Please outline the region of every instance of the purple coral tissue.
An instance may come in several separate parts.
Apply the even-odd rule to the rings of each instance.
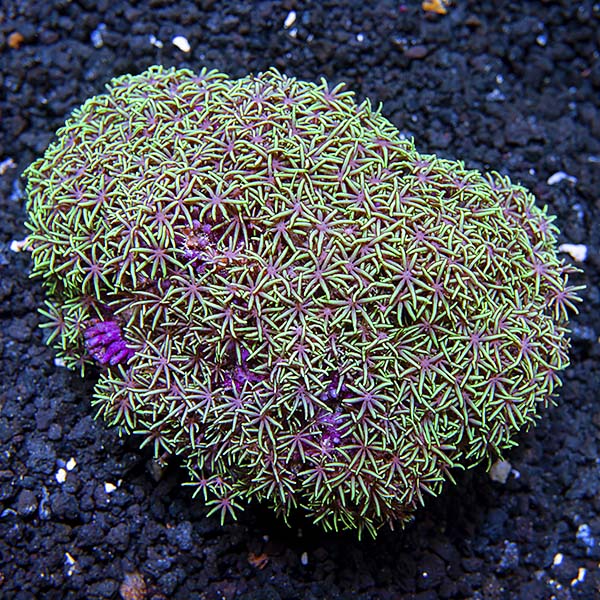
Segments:
[[[108,365],[113,366],[119,363],[127,361],[133,354],[133,350],[127,346],[123,339],[121,329],[117,322],[113,320],[101,321],[89,327],[84,334],[86,347],[91,356],[102,365]]]

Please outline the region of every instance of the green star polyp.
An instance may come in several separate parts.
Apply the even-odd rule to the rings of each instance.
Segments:
[[[106,94],[91,98],[72,114],[44,155],[27,169],[27,206],[34,275],[41,277],[48,296],[43,312],[49,340],[69,368],[101,367],[93,403],[102,419],[154,446],[156,455],[178,454],[189,470],[191,484],[213,512],[232,513],[254,498],[285,516],[297,506],[326,528],[376,531],[383,524],[406,523],[427,494],[437,495],[453,470],[493,458],[512,445],[515,432],[531,425],[552,399],[568,360],[567,316],[578,296],[567,280],[572,268],[556,257],[556,227],[530,193],[497,173],[481,174],[459,163],[419,153],[368,101],[358,104],[343,86],[307,83],[272,71],[235,80],[217,72],[154,68],[112,80]]]

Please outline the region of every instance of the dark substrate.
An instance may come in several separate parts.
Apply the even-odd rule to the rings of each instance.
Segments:
[[[600,57],[600,4],[590,1],[456,1],[445,16],[425,15],[418,2],[344,0],[261,2],[201,0],[195,2],[99,0],[2,0],[0,11],[0,162],[11,158],[17,167],[2,163],[0,181],[0,319],[0,598],[19,599],[87,598],[276,599],[592,598],[600,596],[599,323]],[[507,456],[514,469],[506,484],[493,483],[483,468],[456,474],[457,486],[448,485],[442,497],[429,500],[406,531],[382,532],[376,541],[358,541],[353,534],[325,534],[299,518],[290,529],[256,505],[222,528],[190,495],[175,461],[161,473],[151,468],[150,454],[93,421],[90,400],[93,384],[55,365],[52,352],[44,346],[36,312],[42,298],[39,282],[28,281],[29,255],[10,251],[10,242],[25,237],[20,172],[43,151],[70,111],[115,75],[140,71],[153,63],[199,68],[204,65],[237,76],[275,66],[302,79],[344,81],[362,98],[384,103],[383,112],[424,151],[465,160],[468,166],[497,170],[530,187],[558,218],[562,242],[587,245],[588,253],[579,281],[587,284],[579,317],[574,317],[572,363],[556,406],[547,412],[537,428],[520,436],[520,446]],[[171,44],[173,35],[186,36],[193,50],[187,55]],[[573,177],[551,185],[546,180],[559,170]],[[298,14],[292,29],[283,28],[290,9]],[[150,34],[163,42],[162,49],[150,44]],[[62,484],[56,477],[62,467],[68,475]]]

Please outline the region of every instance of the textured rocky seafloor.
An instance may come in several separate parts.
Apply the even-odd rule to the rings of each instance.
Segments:
[[[600,57],[600,4],[591,1],[455,2],[446,15],[425,14],[419,2],[375,1],[188,2],[26,1],[4,0],[0,8],[0,315],[0,598],[269,598],[421,598],[600,598],[599,321]],[[520,446],[506,456],[513,468],[505,485],[492,481],[483,468],[456,474],[457,486],[448,485],[442,497],[430,499],[405,531],[381,532],[377,540],[358,541],[353,534],[325,534],[298,517],[290,530],[261,507],[253,506],[223,527],[181,486],[184,474],[175,461],[159,473],[149,454],[94,420],[89,398],[94,384],[54,364],[53,353],[43,345],[36,308],[43,299],[39,283],[28,279],[29,256],[10,243],[25,236],[20,172],[45,148],[70,111],[116,75],[139,71],[152,64],[217,68],[236,77],[272,66],[306,80],[345,81],[360,97],[383,102],[383,112],[424,151],[464,160],[469,167],[498,170],[529,187],[557,218],[562,242],[588,247],[579,282],[586,284],[580,315],[573,319],[572,362],[556,405],[547,411],[537,428],[519,436]],[[189,54],[178,48],[171,41],[178,34],[189,40]]]

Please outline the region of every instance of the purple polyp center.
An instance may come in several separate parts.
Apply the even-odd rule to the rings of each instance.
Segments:
[[[236,392],[241,392],[245,383],[248,382],[253,383],[261,380],[262,378],[251,371],[247,364],[247,360],[250,354],[246,348],[242,348],[241,353],[241,364],[236,364],[230,374],[226,373],[224,377],[224,383],[226,387],[235,388]]]
[[[321,442],[325,448],[329,448],[337,446],[341,440],[341,432],[340,430],[342,422],[338,411],[331,413],[321,412],[317,418],[317,422],[321,427],[322,435]]]
[[[339,407],[340,400],[346,396],[347,390],[346,384],[340,382],[340,378],[338,373],[332,373],[330,382],[319,398],[325,403],[331,407],[332,412],[328,412],[324,410],[319,411],[316,421],[320,427],[321,431],[321,443],[326,448],[331,448],[340,444],[342,435],[342,424],[341,411]]]
[[[117,322],[113,320],[101,321],[87,328],[84,334],[86,348],[91,356],[98,362],[103,365],[115,366],[120,363],[125,362],[133,355],[133,350],[127,346],[123,339],[121,329]]]

